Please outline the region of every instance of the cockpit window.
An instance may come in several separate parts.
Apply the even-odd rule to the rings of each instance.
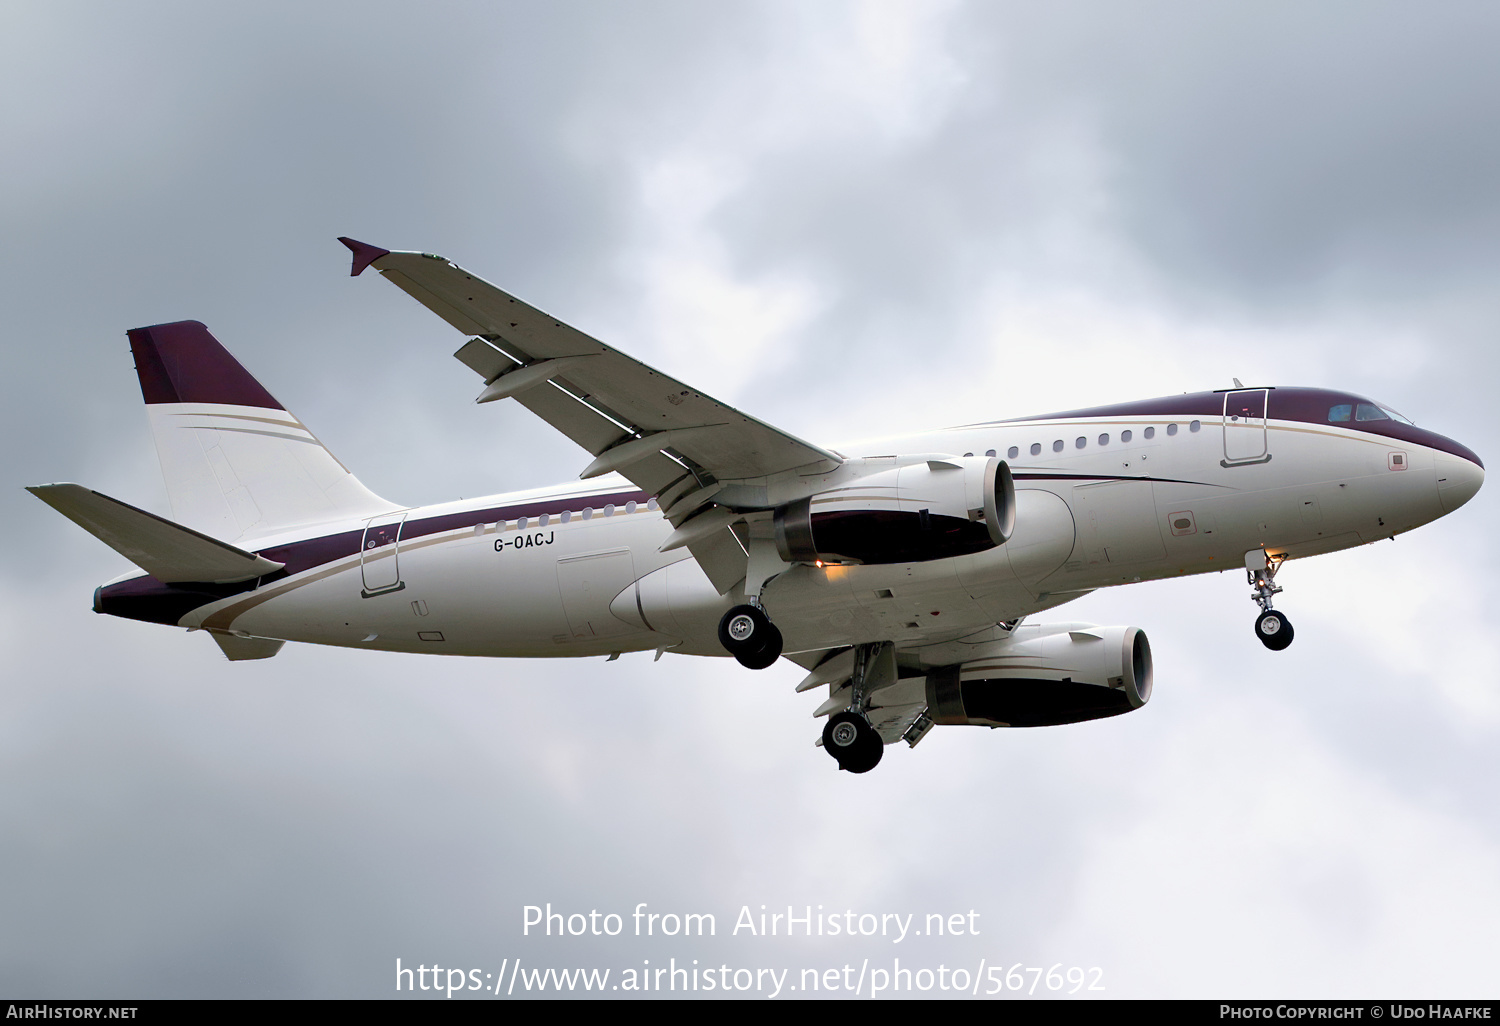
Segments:
[[[1414,426],[1411,421],[1389,407],[1369,402],[1335,404],[1329,408],[1328,419],[1329,423],[1370,422],[1394,420],[1404,424]]]

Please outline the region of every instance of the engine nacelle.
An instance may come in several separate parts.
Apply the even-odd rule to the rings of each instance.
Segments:
[[[845,562],[876,564],[922,562],[971,554],[1004,544],[1015,527],[1015,492],[1011,473],[1005,461],[990,456],[935,459],[865,475],[843,486],[779,507],[773,516],[778,553],[785,562]]]
[[[1152,657],[1146,635],[1136,627],[1099,627],[1083,624],[1022,626],[1009,638],[991,645],[981,658],[929,671],[926,682],[928,710],[935,723],[1014,727],[1057,725],[1117,715],[1139,708],[1149,700],[1153,681]]]

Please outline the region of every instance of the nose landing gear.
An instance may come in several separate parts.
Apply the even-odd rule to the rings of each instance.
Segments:
[[[1286,556],[1273,556],[1258,548],[1246,553],[1247,579],[1252,588],[1251,598],[1263,609],[1255,624],[1256,637],[1270,650],[1281,651],[1288,647],[1294,639],[1294,630],[1290,621],[1284,614],[1271,608],[1273,596],[1282,592],[1282,588],[1274,584],[1274,578]]]

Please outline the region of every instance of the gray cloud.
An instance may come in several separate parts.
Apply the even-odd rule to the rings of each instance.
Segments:
[[[1492,503],[1489,497],[1401,541],[1289,566],[1284,577],[1300,637],[1279,660],[1254,647],[1237,574],[1124,588],[1048,615],[1145,626],[1160,663],[1151,707],[1118,721],[1036,732],[939,731],[860,780],[831,772],[791,666],[754,675],[719,660],[449,661],[292,646],[267,664],[229,666],[208,639],[92,615],[87,597],[119,560],[19,490],[21,485],[68,478],[165,510],[122,332],[135,324],[199,317],[370,486],[419,503],[571,478],[582,454],[518,409],[472,406],[473,380],[447,356],[461,339],[378,279],[348,280],[337,234],[440,252],[632,353],[818,441],[882,433],[890,421],[1005,415],[1158,387],[1211,387],[1248,364],[1290,383],[1318,369],[1490,454],[1500,450],[1487,395],[1494,376],[1495,75],[1482,60],[1494,15],[1484,6],[1202,10],[1186,7],[573,5],[286,7],[235,13],[161,4],[124,14],[52,4],[19,9],[5,40],[1,124],[15,154],[0,201],[7,322],[5,515],[27,541],[0,554],[6,684],[1,702],[0,986],[34,995],[379,996],[390,993],[395,959],[496,970],[502,957],[621,966],[670,958],[818,967],[862,959],[1102,965],[1111,995],[1492,993],[1496,862]],[[985,933],[895,947],[825,941],[521,939],[520,906],[550,901],[563,908],[712,910],[725,928],[743,903],[911,912],[980,910]]]

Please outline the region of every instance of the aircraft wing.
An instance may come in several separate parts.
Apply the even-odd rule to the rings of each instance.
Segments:
[[[723,482],[752,480],[803,467],[839,465],[841,457],[751,417],[584,334],[436,255],[410,252],[393,252],[341,237],[354,256],[352,272],[356,276],[369,265],[471,339],[454,354],[486,381],[477,402],[512,397],[596,457],[580,476],[587,478],[615,471],[658,498],[675,528],[699,516],[712,515],[725,522],[705,521],[683,535],[683,541],[723,592],[744,574],[744,550],[734,538],[725,509],[712,506],[710,489]]]

